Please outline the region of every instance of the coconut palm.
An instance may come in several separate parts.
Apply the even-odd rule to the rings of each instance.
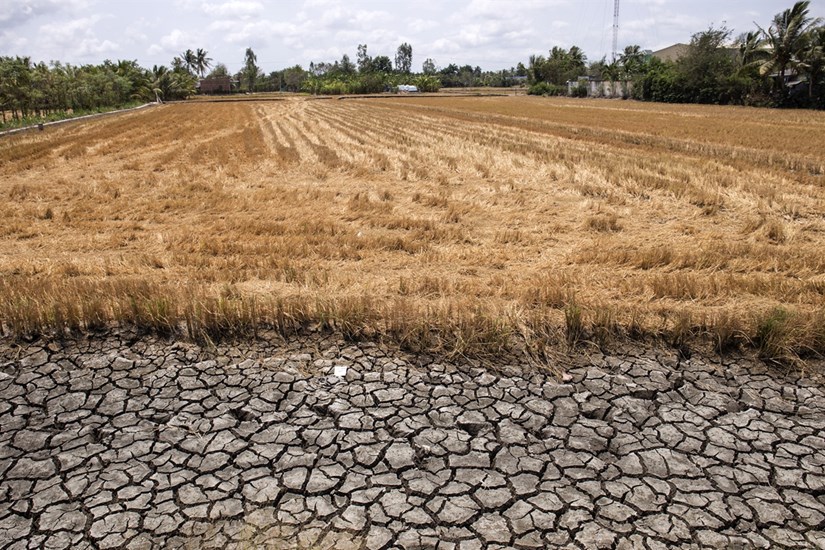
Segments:
[[[166,66],[153,66],[152,72],[148,70],[139,92],[141,96],[147,99],[154,97],[156,102],[161,103],[165,100],[185,99],[186,97],[195,93],[196,78],[190,73],[183,70],[169,70]]]
[[[191,49],[187,49],[181,56],[181,59],[186,69],[191,73],[195,72],[197,65],[197,57],[195,53]]]
[[[149,99],[154,98],[156,103],[163,103],[162,99],[164,94],[164,85],[168,82],[169,76],[169,70],[163,65],[159,66],[155,65],[152,70],[147,72],[139,92],[144,99]]]
[[[645,60],[645,55],[639,45],[630,45],[625,47],[623,53],[620,55],[619,62],[624,68],[627,74],[635,74],[640,70]]]
[[[825,74],[825,26],[821,26],[811,30],[806,37],[806,44],[802,52],[802,61],[799,68],[807,74],[809,87],[808,92],[809,98],[813,98],[814,89]]]
[[[584,67],[587,60],[587,58],[583,51],[577,46],[573,45],[568,52],[568,54],[570,63],[576,67]]]
[[[743,67],[748,66],[755,62],[759,61],[760,57],[764,57],[764,51],[762,48],[762,35],[761,31],[749,31],[744,33],[737,39],[737,43],[740,56],[740,62]]]
[[[793,7],[782,12],[774,17],[772,25],[767,29],[759,28],[764,38],[762,49],[768,56],[760,65],[760,74],[765,75],[771,75],[776,74],[782,96],[786,96],[786,75],[789,70],[797,70],[801,68],[803,51],[806,44],[806,35],[820,22],[809,17],[809,0],[795,2]]]
[[[180,57],[175,56],[171,62],[172,70],[177,72],[180,71],[188,70],[185,61]]]
[[[208,52],[203,49],[198,48],[195,54],[195,68],[197,73],[203,78],[207,69],[209,69],[211,66],[212,59],[206,56]]]

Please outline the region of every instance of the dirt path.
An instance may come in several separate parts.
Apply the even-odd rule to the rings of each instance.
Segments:
[[[783,377],[743,358],[730,365],[701,359],[679,360],[669,351],[594,356],[569,369],[565,380],[510,365],[493,370],[391,352],[372,344],[353,345],[332,337],[209,351],[189,344],[142,340],[126,343],[112,337],[21,349],[0,347],[0,546],[6,548],[205,548],[504,548],[825,547],[825,393],[821,384],[801,377]]]
[[[120,114],[139,110],[158,105],[159,104],[153,102],[144,104],[134,107],[84,115],[55,121],[43,122],[42,125],[44,128],[62,125],[74,122]],[[34,124],[32,125],[0,131],[0,137],[8,135],[12,135],[24,132],[37,130],[41,124]]]

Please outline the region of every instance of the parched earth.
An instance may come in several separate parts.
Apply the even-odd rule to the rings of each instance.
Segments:
[[[670,349],[564,357],[564,376],[515,363],[492,368],[469,361],[451,362],[397,352],[373,343],[352,344],[336,337],[317,335],[207,350],[191,344],[112,336],[0,349],[0,548],[447,548],[763,548],[772,547],[825,548],[825,392],[820,378],[772,371],[753,359],[680,358]]]

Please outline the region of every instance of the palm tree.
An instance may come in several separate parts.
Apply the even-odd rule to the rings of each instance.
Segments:
[[[195,68],[197,73],[203,78],[205,74],[206,70],[210,68],[212,59],[206,56],[208,52],[200,48],[198,48],[195,54]]]
[[[611,82],[615,82],[619,80],[620,72],[620,67],[616,61],[613,61],[605,66],[604,74],[607,80]]]
[[[624,68],[627,74],[633,74],[639,71],[644,63],[645,55],[639,45],[630,45],[625,47],[623,53],[620,55],[619,62]]]
[[[189,73],[194,72],[197,66],[197,57],[195,53],[191,49],[187,49],[181,56],[184,65]]]
[[[585,65],[587,58],[583,51],[576,45],[572,46],[568,52],[569,59],[572,64],[577,67]]]
[[[740,55],[741,66],[746,67],[755,62],[760,55],[764,55],[762,48],[762,35],[761,31],[751,31],[741,34],[737,41]]]
[[[811,30],[807,36],[806,44],[802,52],[802,62],[800,66],[808,76],[809,90],[808,88],[809,99],[813,98],[813,92],[814,88],[822,78],[825,73],[825,26],[821,26]]]
[[[762,48],[769,56],[760,64],[760,74],[765,75],[777,74],[780,89],[783,99],[787,93],[785,79],[788,69],[800,69],[802,53],[805,46],[807,33],[820,21],[809,17],[808,13],[810,0],[803,0],[795,3],[793,7],[775,16],[772,25],[766,30],[759,27],[764,39]]]
[[[543,70],[546,60],[543,55],[530,55],[529,60],[528,76],[531,83],[536,83],[544,80]]]
[[[159,66],[155,65],[151,71],[148,71],[142,87],[139,92],[143,98],[150,99],[154,97],[156,103],[163,103],[162,98],[164,94],[164,85],[168,79],[168,70],[164,65]]]

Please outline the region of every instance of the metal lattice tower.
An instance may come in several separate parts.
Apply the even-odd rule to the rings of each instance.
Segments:
[[[617,58],[618,39],[619,23],[619,0],[614,0],[614,12],[613,33],[612,52],[613,58],[613,62],[615,62]]]

